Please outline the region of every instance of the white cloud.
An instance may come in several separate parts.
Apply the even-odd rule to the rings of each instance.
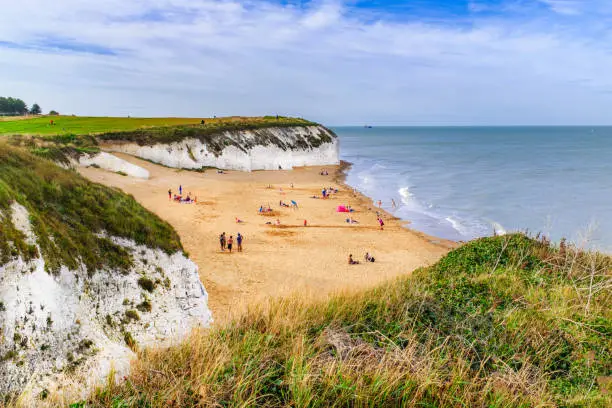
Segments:
[[[538,0],[546,5],[553,11],[560,14],[572,15],[576,15],[581,14],[581,7],[585,4],[577,0]]]
[[[612,123],[606,108],[612,101],[612,58],[608,51],[610,29],[589,23],[589,30],[598,30],[587,38],[586,21],[572,23],[551,21],[549,15],[509,20],[499,16],[472,19],[469,25],[447,21],[431,25],[401,18],[364,22],[365,12],[347,13],[352,3],[316,2],[306,8],[255,1],[173,0],[110,0],[102,1],[62,0],[51,7],[41,0],[25,0],[3,6],[0,16],[0,41],[13,43],[12,48],[0,45],[0,95],[14,95],[66,113],[110,115],[175,115],[192,116],[277,113],[299,115],[332,124],[351,123],[467,124],[536,123]],[[83,52],[89,45],[114,51],[115,56]],[[78,51],[60,50],[62,42],[78,44]],[[52,38],[55,49],[46,47]]]

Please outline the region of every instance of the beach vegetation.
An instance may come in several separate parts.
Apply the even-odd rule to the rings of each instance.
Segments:
[[[137,282],[140,287],[145,290],[149,292],[153,292],[156,286],[155,282],[149,278],[145,276],[143,276],[139,278]]]
[[[152,304],[149,299],[146,299],[135,307],[142,312],[151,312],[152,308]]]
[[[125,311],[125,316],[130,320],[134,320],[136,321],[140,320],[140,316],[136,310],[132,309]]]
[[[224,326],[195,332],[183,343],[174,347],[141,350],[126,381],[118,384],[112,382],[94,392],[87,406],[108,406],[119,400],[125,406],[279,406],[313,407],[344,406],[529,407],[533,406],[606,407],[612,402],[610,390],[612,330],[611,259],[604,255],[551,245],[548,241],[516,234],[475,240],[449,253],[435,265],[362,293],[337,295],[326,302],[316,302],[294,297],[252,307],[245,315]]]
[[[89,181],[73,171],[63,169],[47,158],[46,153],[28,150],[0,140],[0,266],[20,256],[27,261],[42,255],[48,272],[57,273],[62,265],[74,270],[83,265],[91,272],[100,269],[127,270],[133,263],[132,255],[124,248],[114,243],[109,237],[129,238],[138,244],[161,249],[170,254],[183,250],[178,235],[167,223],[145,209],[131,197],[119,191]],[[11,221],[11,206],[15,201],[27,209],[38,248],[28,242],[28,238]]]
[[[136,352],[137,350],[137,343],[130,332],[126,331],[124,333],[124,340],[126,344],[132,351]]]

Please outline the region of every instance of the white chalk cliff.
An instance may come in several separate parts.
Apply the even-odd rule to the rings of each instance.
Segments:
[[[216,139],[223,146],[213,145],[196,138],[189,138],[170,144],[141,145],[131,142],[108,141],[101,146],[106,150],[113,152],[122,152],[173,168],[194,169],[209,167],[247,171],[289,169],[299,166],[314,166],[339,164],[339,145],[337,136],[324,127],[315,125],[302,127],[275,127],[255,130],[227,131],[220,133]]]
[[[78,165],[86,167],[93,166],[98,167],[113,172],[120,172],[126,175],[138,178],[147,179],[149,178],[149,171],[143,168],[128,162],[113,155],[105,152],[102,152],[94,154],[84,154],[78,158]]]
[[[103,379],[113,368],[120,376],[127,373],[134,346],[161,345],[181,340],[195,327],[207,327],[212,320],[207,304],[207,294],[199,279],[197,266],[180,252],[170,255],[161,250],[140,246],[126,239],[107,237],[131,253],[134,261],[129,271],[101,270],[89,271],[82,267],[76,271],[63,267],[57,276],[45,271],[45,261],[41,258],[26,262],[19,257],[0,267],[0,394],[19,392],[30,389],[35,397],[44,389],[52,390],[72,384],[82,392]],[[29,244],[37,246],[37,238],[32,230],[27,209],[14,202],[9,215],[13,225],[25,235]]]

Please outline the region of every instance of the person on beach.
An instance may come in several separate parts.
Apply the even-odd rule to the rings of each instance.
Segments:
[[[364,257],[366,262],[375,262],[375,258],[372,256],[367,252],[366,251],[365,257]]]
[[[304,227],[307,227],[308,224],[306,218],[303,223]]]
[[[179,196],[182,196],[182,185],[180,185],[179,188]]]
[[[377,202],[379,209],[380,209],[382,205],[382,201],[380,200],[378,200],[378,204]]]
[[[238,233],[236,238],[237,246],[237,250],[238,252],[242,252],[242,246],[243,236],[239,233]]]
[[[325,199],[327,195],[327,191],[324,187],[322,190],[322,197]]]
[[[232,252],[233,240],[233,236],[230,235],[230,236],[227,242],[227,247],[230,253]]]
[[[226,242],[225,233],[224,231],[220,236],[220,241],[221,251],[225,251]]]
[[[359,264],[359,262],[354,260],[353,259],[352,253],[351,255],[350,253],[348,260],[348,264],[351,265]]]
[[[169,202],[170,201],[172,200],[172,192],[170,188],[168,191]]]
[[[381,217],[379,217],[378,220],[380,226],[380,230],[383,230],[384,224],[384,223]]]

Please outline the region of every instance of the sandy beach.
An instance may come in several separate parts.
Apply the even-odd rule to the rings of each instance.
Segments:
[[[378,227],[375,204],[342,182],[343,174],[340,166],[327,166],[328,176],[319,175],[321,168],[298,168],[288,171],[227,172],[219,175],[215,170],[196,172],[167,168],[128,156],[118,154],[121,158],[147,169],[151,175],[149,180],[133,178],[90,167],[78,169],[84,176],[95,182],[119,188],[132,195],[144,206],[168,222],[176,229],[189,256],[199,267],[200,277],[209,294],[209,306],[217,323],[223,322],[245,310],[250,303],[298,293],[303,296],[323,298],[334,292],[367,288],[434,262],[456,244],[436,239],[406,228],[403,222],[381,211],[385,224],[383,232]],[[221,252],[218,235],[223,232],[235,238],[238,231],[244,236],[243,253]],[[177,194],[180,184],[183,188],[183,194],[198,198],[197,204],[179,204],[168,199],[168,189]],[[350,205],[355,211],[349,215],[359,223],[346,223],[347,214],[335,212],[338,205]],[[337,187],[340,191],[327,199],[320,199],[322,187]],[[298,209],[278,206],[281,200],[291,205],[291,199],[298,203]],[[260,215],[258,211],[261,205],[274,209],[272,214]],[[364,263],[364,255],[367,251],[376,258],[376,263]],[[347,260],[350,253],[360,265],[349,265]],[[243,221],[236,224],[236,217]]]

